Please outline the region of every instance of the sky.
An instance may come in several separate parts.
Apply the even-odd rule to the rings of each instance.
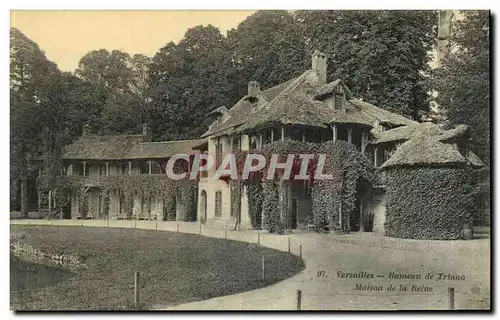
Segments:
[[[151,57],[162,47],[170,41],[177,42],[182,39],[187,29],[194,26],[211,24],[219,28],[223,34],[236,26],[255,11],[24,11],[12,10],[10,16],[10,25],[17,28],[37,44],[45,53],[48,59],[56,63],[62,71],[73,71],[77,68],[80,58],[89,51],[103,48],[109,50],[117,49],[132,54],[140,53]]]

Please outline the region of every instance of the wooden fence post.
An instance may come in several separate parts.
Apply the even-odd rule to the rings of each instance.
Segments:
[[[449,287],[448,290],[449,306],[449,310],[454,310],[455,308],[455,298],[454,289],[453,287]]]
[[[227,239],[227,230],[224,230],[224,239]]]
[[[302,245],[299,245],[299,256],[302,260]]]
[[[289,236],[288,241],[288,253],[292,252],[291,251],[291,239]]]
[[[157,231],[158,229],[158,223],[156,220],[155,230]]]
[[[199,228],[199,235],[201,235],[201,229],[202,227],[200,223]]]
[[[140,300],[139,291],[139,272],[135,272],[134,277],[134,304],[136,309],[139,309],[139,298]]]
[[[302,292],[301,290],[297,290],[297,310],[301,310],[302,304]]]
[[[261,280],[265,280],[265,256],[262,256],[262,265],[261,272],[262,270],[261,276]]]
[[[177,224],[177,232],[179,232],[179,224]]]
[[[258,233],[257,242],[258,245],[260,245],[260,233]]]

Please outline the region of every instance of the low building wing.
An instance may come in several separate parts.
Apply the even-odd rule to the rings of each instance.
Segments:
[[[69,160],[116,160],[125,159],[127,153],[136,145],[146,140],[148,138],[144,135],[110,135],[106,136],[92,135],[83,135],[74,142],[64,148],[62,159]]]
[[[204,140],[197,139],[195,140],[163,141],[159,142],[145,142],[134,145],[133,148],[124,156],[128,159],[146,159],[169,158],[177,154],[190,154],[194,153],[193,148],[202,144]]]

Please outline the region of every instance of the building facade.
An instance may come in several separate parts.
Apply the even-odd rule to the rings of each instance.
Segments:
[[[135,219],[158,220],[176,220],[187,221],[196,219],[195,213],[190,218],[189,206],[196,201],[196,196],[183,195],[179,190],[169,195],[165,195],[162,182],[167,182],[166,166],[171,156],[178,154],[184,154],[191,155],[197,152],[191,148],[204,142],[195,140],[151,142],[145,125],[141,135],[126,135],[102,136],[91,134],[84,129],[82,136],[66,148],[62,158],[66,179],[73,181],[80,187],[74,188],[71,197],[70,215],[73,219]],[[173,208],[166,208],[169,201],[173,204]],[[127,189],[131,193],[130,197],[125,196]]]
[[[230,108],[220,107],[213,111],[218,117],[201,138],[207,138],[207,143],[200,151],[212,156],[217,164],[227,153],[234,153],[240,150],[258,150],[265,144],[279,140],[291,140],[318,143],[342,140],[354,145],[362,155],[370,159],[383,177],[383,168],[391,165],[391,159],[402,147],[404,151],[416,133],[431,137],[437,133],[453,135],[453,139],[440,141],[447,147],[457,151],[456,157],[461,157],[460,163],[475,166],[482,166],[480,160],[466,149],[468,138],[466,125],[454,130],[447,131],[432,124],[422,124],[402,116],[382,109],[353,97],[348,87],[339,79],[327,83],[327,57],[317,50],[312,56],[311,67],[299,76],[269,89],[262,91],[257,81],[249,81],[247,94]],[[244,191],[241,196],[241,208],[237,214],[231,207],[232,199],[231,186],[223,180],[213,179],[215,172],[214,167],[206,176],[200,179],[198,191],[198,221],[213,226],[231,226],[244,229],[252,228],[247,195]],[[387,202],[383,183],[377,186],[366,186],[359,193],[355,210],[351,216],[351,231],[370,231],[385,234],[386,206]],[[305,189],[295,185],[286,188],[284,197],[288,211],[285,218],[286,229],[309,229],[311,222],[311,200]],[[437,155],[433,155],[429,162],[439,162]],[[453,161],[452,166],[459,164]],[[422,164],[417,161],[414,165]]]

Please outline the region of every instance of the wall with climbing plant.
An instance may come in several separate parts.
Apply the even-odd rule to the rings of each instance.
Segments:
[[[262,228],[273,233],[282,233],[286,226],[286,220],[288,209],[288,198],[290,185],[294,183],[305,184],[310,192],[312,203],[313,224],[318,232],[327,229],[346,232],[350,230],[349,218],[356,199],[356,186],[360,179],[364,179],[370,182],[375,182],[377,177],[371,164],[353,145],[343,141],[319,143],[310,143],[287,140],[264,144],[260,150],[243,151],[236,153],[236,161],[240,179],[242,174],[247,154],[252,153],[262,154],[266,159],[266,166],[261,170],[250,174],[249,179],[230,182],[231,186],[237,184],[245,187],[249,203],[249,213],[253,227],[257,229]],[[310,176],[306,179],[298,179],[282,180],[283,170],[277,170],[274,178],[270,180],[266,179],[272,154],[279,154],[283,156],[280,162],[286,161],[285,155],[294,154],[291,177],[299,174],[302,162],[299,154],[311,154],[315,157],[310,160],[305,173]],[[318,165],[319,154],[326,154],[326,159],[322,173],[332,175],[332,179],[326,180],[315,180],[314,176]]]
[[[470,226],[474,209],[474,188],[472,182],[472,170],[468,168],[409,167],[386,169],[387,200],[386,219],[385,225],[386,235],[399,238],[422,239],[449,240],[462,238],[462,232],[465,226]]]
[[[109,216],[110,202],[110,196],[113,194],[122,198],[127,219],[133,216],[134,195],[142,195],[147,204],[149,197],[155,197],[163,199],[163,204],[167,213],[167,220],[175,220],[176,208],[176,201],[175,196],[180,195],[185,206],[186,220],[192,221],[196,221],[197,197],[197,180],[188,177],[178,180],[172,180],[166,175],[142,175],[130,175],[102,176],[98,177],[98,184],[101,191],[101,214],[100,218],[105,218]],[[72,176],[68,176],[59,178],[60,184],[55,193],[55,194],[70,200],[71,192],[76,193],[79,203],[79,211],[82,216],[86,217],[88,213],[89,196],[85,186],[86,177]],[[39,179],[42,187],[43,179]]]

